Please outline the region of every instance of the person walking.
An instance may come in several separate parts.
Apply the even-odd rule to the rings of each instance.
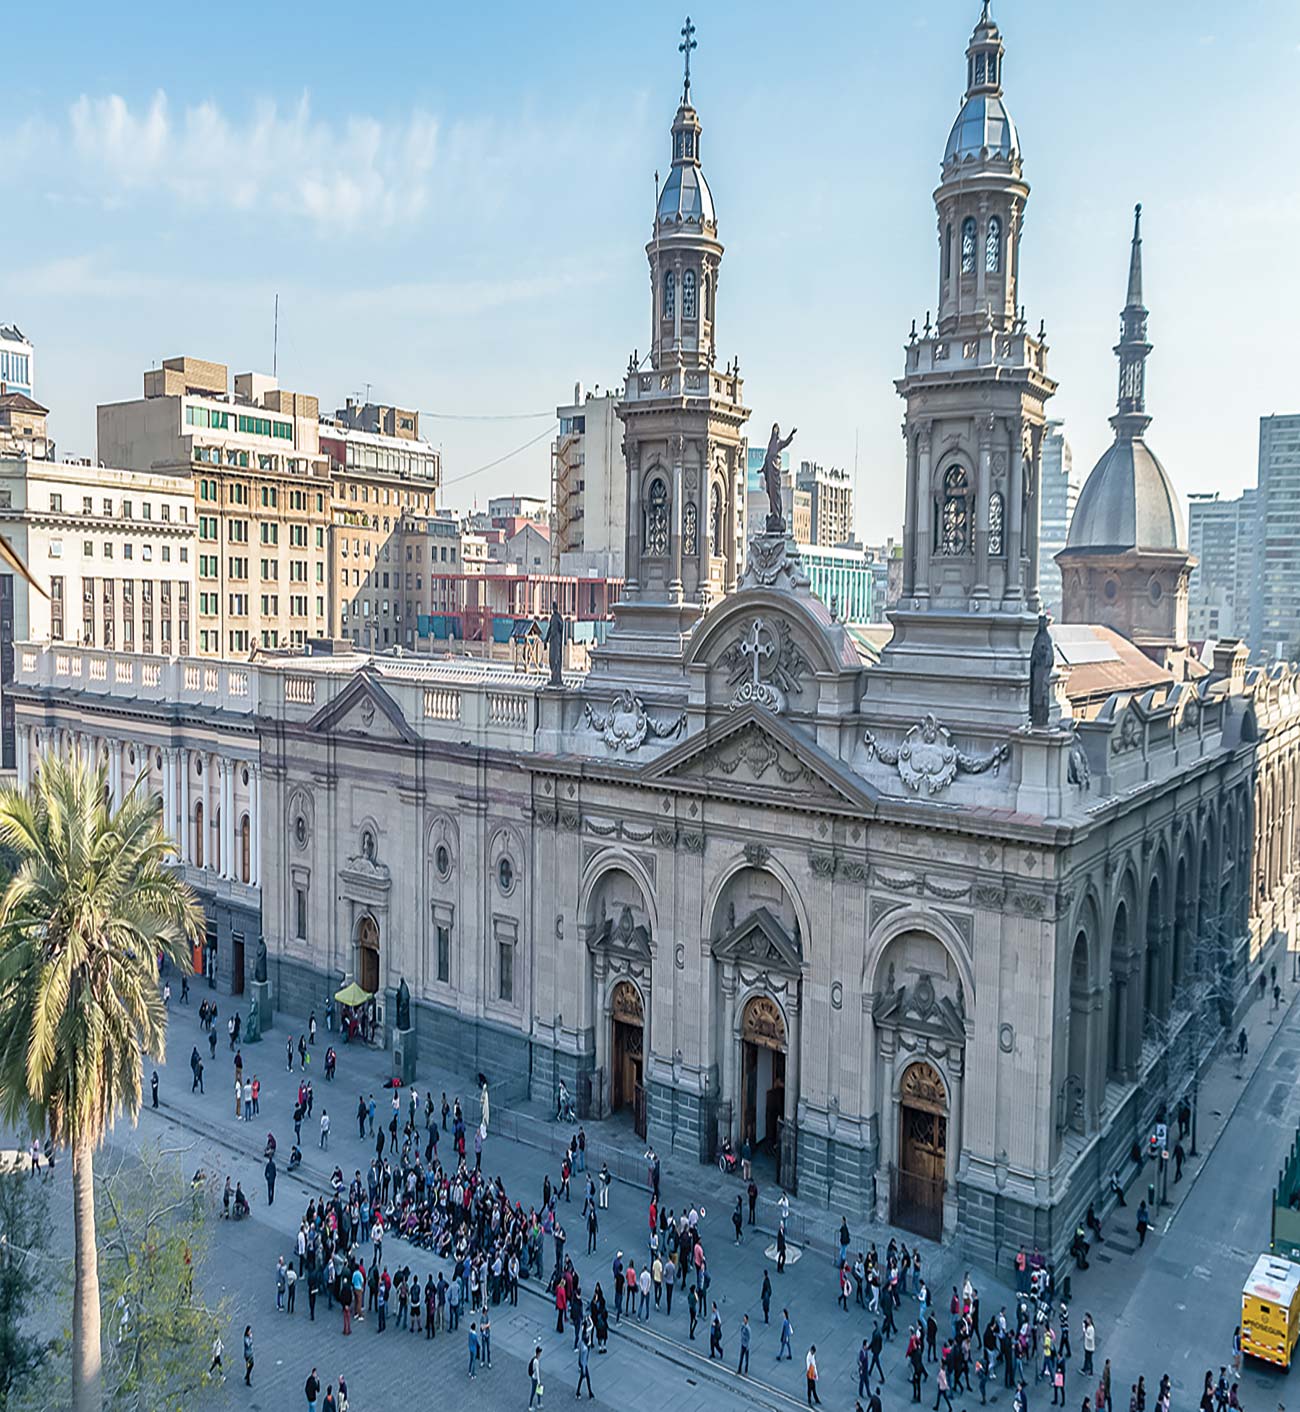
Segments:
[[[869,1393],[870,1389],[870,1354],[868,1340],[864,1338],[857,1356],[858,1380],[857,1398],[861,1399],[864,1394],[864,1390]]]
[[[277,1171],[274,1156],[270,1156],[267,1161],[264,1171],[268,1195],[268,1206],[274,1203],[274,1193]]]
[[[308,1412],[317,1412],[316,1406],[320,1391],[320,1384],[316,1368],[312,1367],[305,1384],[305,1393]]]
[[[587,1214],[587,1232],[588,1236],[587,1253],[591,1254],[595,1252],[598,1227],[598,1221],[596,1208],[595,1204],[589,1204]]]
[[[327,1150],[330,1130],[330,1121],[327,1109],[323,1109],[320,1121],[320,1146],[322,1150]]]
[[[1144,1246],[1146,1235],[1150,1224],[1148,1209],[1144,1198],[1139,1204],[1136,1222],[1136,1228],[1139,1239],[1139,1245]]]
[[[467,1338],[468,1352],[468,1377],[472,1379],[476,1378],[476,1366],[479,1354],[479,1340],[476,1322],[471,1322]]]
[[[602,1161],[601,1169],[598,1175],[598,1196],[600,1209],[608,1209],[609,1203],[609,1191],[612,1177],[606,1161]]]
[[[1091,1314],[1086,1312],[1084,1316],[1082,1328],[1084,1357],[1082,1372],[1087,1375],[1093,1375],[1093,1360],[1096,1347],[1096,1330]]]
[[[223,1383],[225,1379],[224,1368],[222,1358],[224,1346],[219,1329],[214,1329],[214,1337],[212,1345],[212,1360],[208,1370],[209,1376],[215,1371],[219,1371]]]
[[[759,1193],[757,1185],[751,1176],[748,1180],[747,1192],[748,1204],[748,1223],[751,1227],[756,1224],[756,1205]]]
[[[722,1325],[716,1301],[713,1302],[710,1330],[709,1358],[712,1362],[716,1352],[716,1355],[720,1361],[725,1361],[722,1338]]]
[[[816,1344],[810,1346],[806,1359],[806,1370],[807,1402],[809,1406],[820,1405],[820,1399],[817,1388],[818,1374],[816,1355]]]
[[[875,1323],[869,1345],[870,1358],[868,1366],[868,1375],[874,1369],[875,1375],[883,1382],[885,1377],[880,1362],[880,1354],[883,1349],[883,1340],[879,1323]]]
[[[251,1376],[254,1366],[254,1344],[251,1325],[245,1327],[243,1338],[243,1352],[245,1364],[245,1384],[251,1387]]]
[[[792,1360],[791,1340],[793,1331],[788,1309],[782,1309],[782,1322],[780,1332],[780,1342],[776,1360],[780,1362],[783,1356],[788,1361]]]
[[[763,1275],[763,1281],[760,1293],[760,1301],[763,1312],[764,1323],[768,1325],[772,1293],[772,1288],[769,1273],[765,1267]]]
[[[590,1349],[588,1340],[580,1337],[577,1348],[578,1377],[575,1393],[575,1400],[580,1397],[584,1381],[586,1385],[589,1400],[594,1398],[590,1376]]]
[[[689,1327],[689,1339],[694,1342],[698,1319],[699,1300],[695,1284],[691,1282],[688,1286],[687,1301],[688,1305]]]
[[[744,1221],[742,1203],[742,1197],[738,1195],[732,1215],[732,1222],[734,1230],[734,1244],[738,1245],[742,1244],[742,1234]]]
[[[949,1391],[948,1376],[946,1364],[941,1361],[937,1370],[936,1385],[936,1400],[934,1406],[934,1412],[938,1410],[940,1399],[946,1402],[950,1412],[952,1412],[952,1403]]]
[[[786,1240],[784,1219],[778,1225],[776,1242],[777,1250],[777,1274],[783,1274],[786,1262]]]
[[[152,1071],[151,1082],[151,1093],[152,1107],[156,1110],[159,1106],[158,1094],[159,1090],[159,1078],[156,1069]]]
[[[528,1407],[530,1410],[535,1404],[541,1410],[544,1389],[542,1382],[542,1346],[536,1344],[534,1354],[528,1365],[528,1373],[530,1380],[530,1393]],[[445,1092],[444,1094],[444,1127],[445,1123]]]

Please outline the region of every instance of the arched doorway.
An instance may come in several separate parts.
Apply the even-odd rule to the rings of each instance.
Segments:
[[[897,1223],[927,1238],[940,1239],[943,1228],[943,1206],[947,1153],[947,1092],[942,1078],[936,1069],[926,1061],[917,1061],[904,1070],[900,1086],[900,1118],[898,1188],[893,1217]]]
[[[777,1182],[781,1180],[781,1125],[785,1110],[786,1061],[788,1045],[785,1022],[780,1009],[769,996],[753,996],[744,1007],[741,1030],[741,1137],[750,1142],[755,1151],[771,1150],[777,1160]]]
[[[241,817],[240,830],[240,880],[247,885],[251,879],[251,839],[250,816],[246,813]]]
[[[630,1105],[633,1111],[635,1132],[644,1139],[646,1132],[646,1111],[643,1081],[644,1033],[644,1007],[641,995],[631,982],[623,979],[615,985],[611,998],[611,1109],[616,1112]]]
[[[1081,929],[1077,934],[1072,952],[1070,969],[1069,1014],[1066,1049],[1066,1075],[1060,1089],[1057,1131],[1064,1132],[1067,1128],[1082,1135],[1088,1131],[1089,1087],[1089,1025],[1092,1003],[1087,934]]]
[[[357,933],[357,977],[360,987],[373,995],[378,992],[380,975],[379,958],[379,928],[374,918],[368,914],[360,920]]]

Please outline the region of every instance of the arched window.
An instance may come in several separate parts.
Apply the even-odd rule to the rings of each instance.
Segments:
[[[688,501],[685,505],[683,511],[683,554],[687,557],[694,557],[698,551],[698,510],[694,501]]]
[[[976,224],[974,217],[968,217],[962,222],[961,233],[961,273],[965,275],[974,273],[975,266]]]
[[[953,236],[953,230],[950,222],[945,226],[943,248],[943,279],[949,279],[951,272],[951,260]]]
[[[1001,493],[996,491],[991,494],[989,504],[989,555],[996,557],[1004,554],[1004,499]]]
[[[711,552],[716,555],[724,553],[724,544],[723,495],[721,485],[716,482],[712,486],[710,502],[710,530]]]
[[[651,483],[646,502],[644,536],[645,551],[648,556],[662,557],[668,553],[669,541],[668,508],[668,496],[664,479],[657,477]]]
[[[996,216],[992,216],[989,221],[987,229],[985,255],[985,267],[987,273],[999,273],[1001,268],[1001,226],[1000,219]]]
[[[959,466],[953,466],[944,473],[941,512],[938,518],[938,552],[947,556],[963,555],[970,550],[970,488],[965,470]]]
[[[705,274],[702,278],[702,310],[704,318],[711,321],[714,317],[713,298],[713,283],[709,275]]]
[[[200,801],[195,804],[194,819],[193,862],[196,867],[202,868],[204,864],[204,804]]]
[[[688,269],[683,273],[682,292],[682,310],[684,319],[696,319],[696,275],[693,269]]]
[[[241,818],[240,829],[240,880],[247,885],[251,879],[251,833],[249,816],[246,812]]]
[[[674,271],[668,271],[664,276],[663,299],[663,313],[666,318],[674,318],[675,311],[676,281]]]

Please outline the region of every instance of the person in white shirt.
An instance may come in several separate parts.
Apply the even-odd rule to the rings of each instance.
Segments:
[[[330,1120],[327,1110],[323,1110],[320,1122],[320,1147],[327,1150],[330,1127]]]

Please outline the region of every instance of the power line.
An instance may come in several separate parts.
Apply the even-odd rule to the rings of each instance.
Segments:
[[[549,410],[532,413],[512,414],[460,414],[420,410],[420,415],[433,419],[467,421],[510,421],[539,419],[544,417],[554,419],[554,410]]]
[[[470,471],[443,481],[441,487],[457,484],[499,465],[540,441],[551,436],[559,424],[553,420],[551,425],[537,436],[499,457]]]

